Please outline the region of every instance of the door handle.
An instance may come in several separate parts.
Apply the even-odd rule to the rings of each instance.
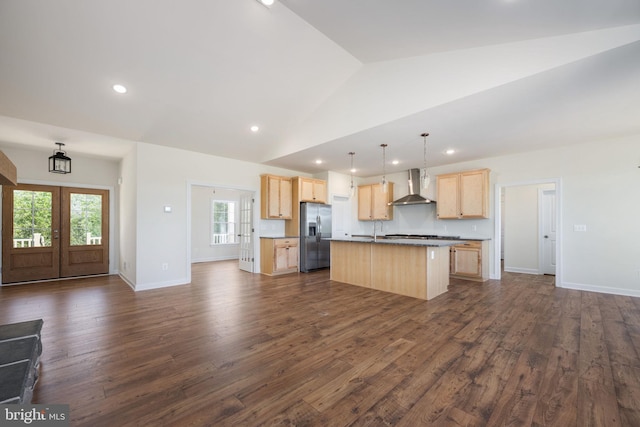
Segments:
[[[54,234],[54,237],[52,238],[57,239],[59,238],[58,234],[58,230],[56,229],[53,230]]]
[[[546,239],[550,237],[548,235],[544,235],[545,240]]]

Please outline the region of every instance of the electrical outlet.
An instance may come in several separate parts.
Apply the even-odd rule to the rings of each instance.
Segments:
[[[477,226],[475,225],[472,226],[472,231],[477,231]]]
[[[168,270],[168,263],[163,263],[162,266],[162,270],[164,271]]]
[[[127,262],[125,261],[123,265],[123,268],[126,272],[127,270]]]

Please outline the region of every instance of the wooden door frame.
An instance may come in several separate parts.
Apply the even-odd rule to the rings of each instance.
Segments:
[[[83,189],[94,189],[109,190],[109,237],[110,241],[109,250],[109,274],[116,274],[118,273],[115,268],[116,252],[116,248],[120,243],[115,239],[116,233],[116,227],[115,202],[116,196],[115,187],[104,185],[97,185],[78,183],[71,183],[41,180],[30,180],[19,180],[18,183],[21,184],[40,185],[58,187],[71,187]],[[5,284],[0,282],[0,286],[8,286],[13,285],[13,283]],[[50,279],[53,280],[67,280],[64,278],[59,279]],[[0,263],[2,259],[2,252],[0,254]],[[2,198],[0,198],[0,207],[1,209]],[[0,245],[0,252],[2,251],[2,245]]]

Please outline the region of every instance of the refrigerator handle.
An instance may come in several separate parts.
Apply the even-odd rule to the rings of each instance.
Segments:
[[[318,226],[318,232],[316,236],[316,241],[319,242],[320,242],[322,233],[322,224],[320,215],[318,215],[316,219]]]

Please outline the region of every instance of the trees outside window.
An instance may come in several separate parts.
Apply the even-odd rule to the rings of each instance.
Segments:
[[[102,198],[100,195],[71,193],[71,197],[70,216],[71,220],[70,229],[70,242],[71,246],[93,245],[97,245],[101,244],[102,232]]]
[[[52,218],[51,214],[52,198],[50,192],[31,191],[15,190],[14,195],[13,236],[14,247],[51,246],[51,224]]]

